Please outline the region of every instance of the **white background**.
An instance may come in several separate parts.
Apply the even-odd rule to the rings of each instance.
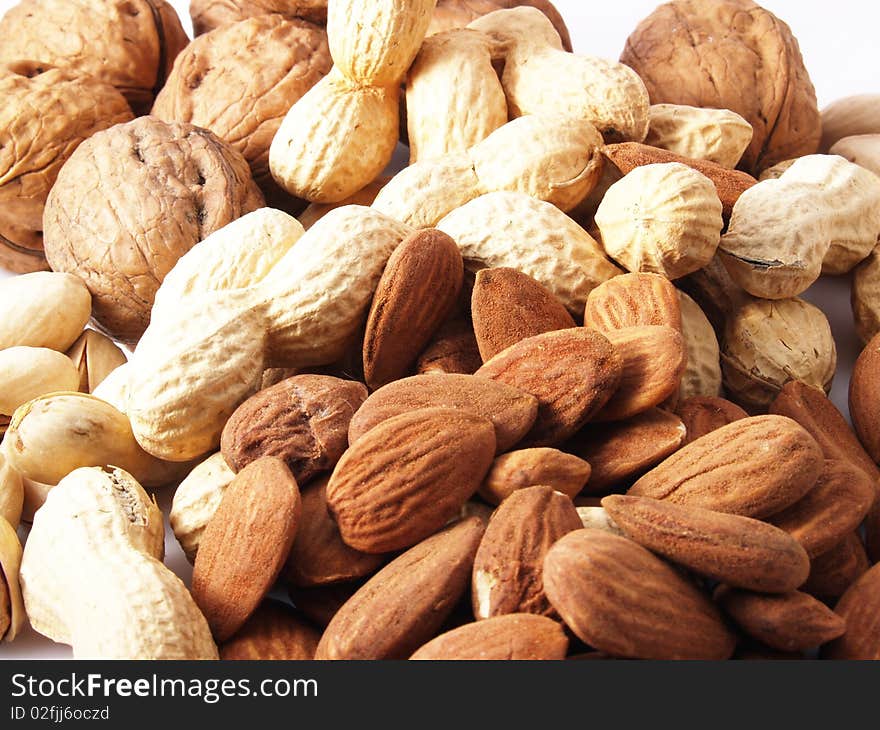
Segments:
[[[799,41],[806,65],[816,88],[820,108],[839,97],[857,93],[880,92],[880,64],[878,54],[877,31],[880,26],[880,4],[873,1],[839,0],[832,2],[809,0],[766,0],[762,4],[789,24]],[[569,27],[575,52],[618,59],[627,37],[639,21],[650,13],[658,3],[654,0],[615,0],[611,2],[595,2],[591,0],[553,0]],[[847,277],[823,278],[806,294],[806,298],[821,306],[830,320],[838,347],[839,367],[832,394],[833,400],[845,411],[849,374],[854,360],[861,348],[853,330],[849,301],[849,283]],[[67,658],[71,651],[29,631],[12,644],[0,644],[0,658],[52,657]],[[191,571],[169,530],[166,537],[167,563],[187,581]],[[175,0],[171,3],[178,11],[188,32],[192,30],[187,13],[188,2]],[[9,0],[0,0],[0,14],[16,4]],[[167,510],[171,495],[160,496],[160,504]],[[6,275],[0,268],[0,278]]]

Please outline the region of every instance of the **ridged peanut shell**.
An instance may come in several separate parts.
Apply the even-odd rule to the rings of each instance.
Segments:
[[[823,652],[823,658],[839,660],[880,660],[880,568],[875,565],[850,586],[835,606],[835,612],[843,618],[846,623],[846,632],[838,639],[827,646]]]
[[[682,324],[681,328],[687,354],[687,364],[682,375],[678,397],[683,399],[694,396],[716,396],[721,392],[722,382],[722,374],[719,343],[712,325],[700,306],[686,293],[678,291]]]
[[[880,251],[875,247],[869,255],[853,269],[851,292],[851,304],[856,332],[863,344],[871,340],[880,330]]]
[[[392,87],[399,85],[419,50],[432,17],[436,0],[374,0],[368,4],[355,0],[335,0],[328,4],[327,28],[331,53],[336,67],[352,81],[363,85]]]
[[[683,505],[637,496],[611,495],[602,499],[602,506],[625,536],[652,551],[703,576],[745,589],[770,593],[785,593],[801,586],[809,574],[810,562],[806,552],[796,540],[783,530],[758,520],[687,505]]]
[[[517,490],[504,500],[491,517],[475,557],[472,581],[472,598],[474,615],[478,620],[511,613],[529,613],[558,618],[544,593],[542,576],[544,559],[551,546],[565,534],[582,528],[581,520],[570,498],[548,486],[538,485]]]
[[[652,659],[727,659],[733,652],[736,641],[723,622],[719,611],[705,595],[672,567],[632,541],[600,530],[582,529],[568,534],[555,544],[545,557],[544,572],[545,589],[552,604],[560,613],[567,626],[587,644],[613,656]]]
[[[546,485],[573,499],[583,488],[591,473],[591,465],[577,456],[547,447],[537,447],[512,451],[497,456],[479,490],[480,496],[491,504],[500,504],[517,490],[536,485]]]
[[[516,269],[532,277],[559,298],[573,316],[581,317],[589,291],[620,272],[605,256],[598,244],[589,234],[553,205],[516,192],[496,192],[482,195],[444,217],[436,226],[457,241],[468,269],[508,267]]]
[[[552,446],[565,440],[576,432],[607,403],[616,391],[621,380],[623,359],[605,336],[585,328],[572,328],[537,335],[518,342],[487,361],[476,373],[477,378],[487,378],[513,386],[538,398],[538,418],[520,446]]]
[[[424,540],[395,559],[374,576],[342,606],[330,621],[321,639],[316,654],[317,659],[404,659],[437,633],[466,590],[474,559],[485,526],[480,519],[473,517],[461,521]]]
[[[559,623],[548,618],[531,614],[505,614],[462,626],[440,635],[418,649],[410,658],[414,660],[564,660],[568,645],[568,639]]]
[[[611,186],[600,204],[595,216],[605,252],[629,271],[659,273],[670,279],[676,279],[707,266],[718,246],[723,225],[722,206],[714,185],[706,176],[681,163],[673,162],[638,166]]]
[[[649,127],[645,144],[664,149],[687,157],[710,161],[731,169],[735,167],[752,140],[753,132],[751,125],[740,115],[728,109],[714,109],[675,104],[653,104],[649,109]]]
[[[786,417],[771,415],[741,419],[722,427],[685,446],[642,477],[629,489],[628,494],[666,500],[676,504],[699,507],[759,519],[777,513],[801,499],[816,483],[824,465],[821,449],[812,437],[797,423]]]
[[[435,532],[456,515],[464,503],[477,490],[492,462],[496,445],[494,428],[489,420],[469,412],[444,408],[426,408],[411,411],[384,421],[353,442],[336,466],[327,487],[327,503],[338,524],[344,542],[357,550],[370,553],[382,553],[409,547]]]
[[[681,307],[678,292],[665,276],[649,273],[627,273],[612,278],[593,289],[588,296],[584,317],[584,326],[603,332],[644,325],[661,325],[680,330],[682,323]]]

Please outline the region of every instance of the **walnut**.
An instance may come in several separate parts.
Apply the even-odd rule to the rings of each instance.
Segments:
[[[166,121],[188,122],[209,129],[243,155],[249,164],[255,180],[273,206],[287,208],[290,197],[277,186],[269,171],[269,146],[283,119],[292,105],[331,69],[332,64],[325,29],[301,20],[288,20],[277,14],[260,16],[219,28],[197,38],[179,55],[162,91],[158,95],[151,114]]]
[[[186,123],[166,123],[148,116],[101,131],[79,146],[61,170],[47,200],[44,218],[45,256],[54,270],[80,275],[93,295],[93,317],[108,334],[128,344],[136,341],[147,326],[155,293],[163,278],[181,256],[206,236],[241,216],[262,206],[264,201],[242,156],[210,132]]]
[[[196,36],[206,33],[216,28],[261,15],[276,13],[288,18],[299,18],[323,26],[327,24],[327,0],[190,0],[190,12]]]
[[[11,62],[26,59],[70,69],[80,75],[89,75],[114,86],[126,97],[136,114],[147,113],[155,95],[161,87],[178,53],[189,41],[173,8],[163,0],[23,0],[0,19],[0,62]]]
[[[48,268],[42,249],[42,222],[45,200],[62,166],[79,144],[96,132],[133,118],[125,98],[112,86],[87,77],[78,77],[69,71],[47,67],[31,62],[18,63],[0,67],[0,96],[5,102],[0,108],[0,266],[21,273]]]
[[[438,0],[427,35],[431,35],[455,28],[464,27],[477,18],[494,11],[501,9],[508,9],[520,6],[530,6],[541,10],[551,22],[559,35],[565,49],[570,52],[572,48],[569,32],[561,15],[552,3],[547,0]]]
[[[644,80],[653,103],[673,103],[700,107],[730,109],[743,117],[753,126],[754,136],[740,163],[740,168],[756,174],[780,161],[817,152],[821,132],[821,123],[814,88],[803,63],[799,47],[788,26],[772,14],[749,0],[675,0],[659,7],[638,26],[627,41],[620,60],[634,69]]]

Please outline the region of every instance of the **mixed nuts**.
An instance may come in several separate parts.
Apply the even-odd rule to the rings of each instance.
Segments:
[[[847,97],[821,112],[797,43],[786,24],[750,0],[671,0],[635,28],[618,62],[573,53],[564,20],[547,0],[206,0],[190,3],[197,38],[188,43],[173,8],[161,0],[98,0],[87,21],[75,0],[23,0],[1,19],[0,86],[10,101],[0,113],[0,265],[21,274],[0,284],[0,636],[12,641],[27,625],[82,657],[157,659],[718,659],[775,655],[880,660],[880,139],[880,95]],[[850,273],[855,326],[865,345],[851,376],[849,422],[827,397],[838,363],[827,315],[799,297],[821,275]],[[190,589],[164,563],[163,514],[145,487],[171,498],[170,527],[194,569]],[[382,178],[399,138],[409,145],[409,167]],[[66,54],[68,34],[88,52]]]

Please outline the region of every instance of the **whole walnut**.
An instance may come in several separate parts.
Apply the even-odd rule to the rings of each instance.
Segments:
[[[216,29],[197,38],[179,55],[169,76],[153,107],[152,115],[163,120],[187,122],[209,129],[243,155],[249,164],[255,180],[274,207],[288,208],[290,197],[277,186],[269,171],[269,149],[274,136],[291,106],[329,71],[332,65],[325,29],[305,21],[290,20],[276,14],[260,16]]]
[[[190,12],[196,37],[217,28],[261,15],[277,13],[287,18],[299,18],[320,25],[326,25],[328,0],[190,0]]]
[[[521,6],[529,6],[534,7],[542,11],[552,23],[560,37],[566,51],[572,51],[570,34],[561,15],[552,3],[547,0],[438,0],[427,35],[431,35],[455,28],[465,27],[472,21],[493,11]]]
[[[243,157],[211,132],[189,124],[166,123],[152,117],[142,117],[100,132],[80,145],[61,170],[47,200],[44,216],[44,241],[46,257],[53,270],[80,275],[93,295],[93,318],[108,334],[126,343],[136,343],[149,322],[152,303],[159,284],[181,256],[202,239],[237,218],[262,206],[263,198]]]
[[[124,95],[136,114],[147,113],[178,52],[188,43],[188,39],[172,6],[163,0],[23,0],[5,14],[0,22],[0,62],[12,62],[25,59],[70,69],[80,75],[88,75],[114,86]]]
[[[60,169],[79,144],[96,132],[132,119],[132,113],[125,99],[114,87],[91,78],[77,76],[69,71],[47,67],[31,62],[20,62],[0,67],[0,97],[6,102],[0,106],[0,267],[21,273],[49,268],[43,253],[42,231],[43,207]]]
[[[780,161],[816,152],[821,134],[821,122],[814,88],[804,65],[798,44],[789,27],[775,16],[749,0],[675,0],[659,7],[638,25],[627,41],[621,60],[642,76],[653,104],[670,103],[732,110],[746,119],[754,129],[753,138],[740,163],[742,169],[756,174]]]

